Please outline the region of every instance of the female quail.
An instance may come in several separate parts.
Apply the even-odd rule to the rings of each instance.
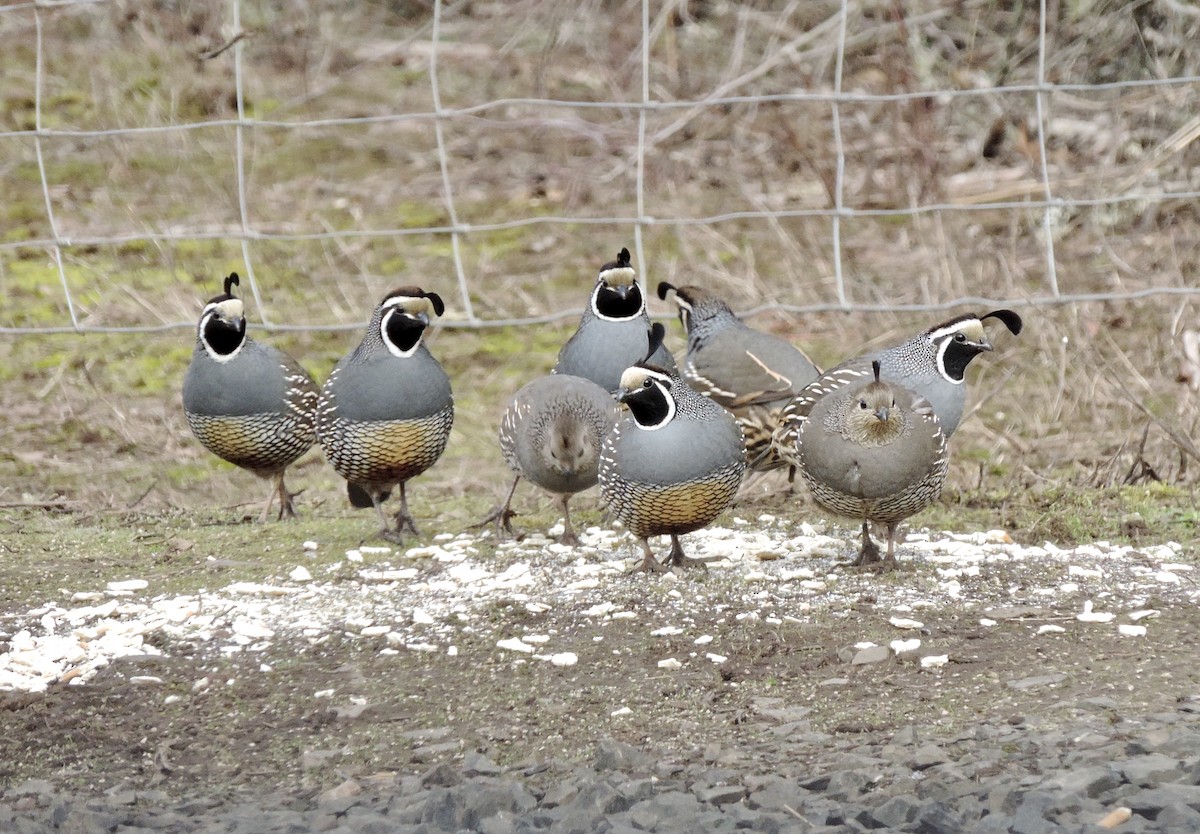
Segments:
[[[231,293],[240,280],[237,274],[232,272],[224,281],[223,293],[211,299],[202,311],[197,328],[196,345],[182,385],[183,406],[190,428],[206,449],[225,460],[274,482],[260,519],[265,520],[276,495],[280,499],[279,518],[295,516],[292,498],[284,483],[285,470],[315,443],[314,414],[319,392],[312,378],[294,359],[272,347],[258,343],[247,336],[243,302]]]
[[[353,351],[338,362],[322,388],[317,409],[317,434],[333,468],[347,480],[351,503],[359,507],[374,506],[380,518],[383,538],[400,543],[405,528],[418,533],[407,505],[406,482],[435,463],[444,450],[452,426],[454,411],[449,377],[421,341],[433,314],[441,316],[445,308],[439,295],[413,287],[402,287],[388,294],[375,309],[363,340]],[[401,503],[392,529],[381,505],[398,485]]]
[[[600,491],[611,512],[640,540],[644,555],[641,570],[658,571],[699,561],[685,557],[678,536],[703,528],[732,503],[746,466],[741,431],[730,413],[689,387],[679,376],[646,362],[628,368],[620,379],[618,399],[629,407],[629,415],[620,419],[604,440],[599,467]],[[672,548],[664,564],[655,559],[647,538],[665,534],[671,537]]]
[[[646,357],[651,341],[652,327],[646,310],[644,296],[633,269],[629,250],[623,247],[615,261],[605,264],[600,270],[587,307],[584,311],[578,329],[561,349],[553,373],[579,376],[593,381],[606,391],[615,392],[625,369]],[[674,358],[663,344],[659,344],[651,356],[651,362],[672,372],[676,370]]]
[[[550,374],[538,378],[523,386],[512,398],[503,416],[499,431],[500,446],[508,466],[516,474],[503,507],[483,523],[494,521],[512,535],[510,504],[518,482],[523,477],[559,498],[564,517],[563,544],[577,546],[579,542],[570,520],[568,503],[572,495],[596,485],[598,477],[598,463],[601,444],[619,416],[618,406],[611,395],[590,380],[566,374]]]
[[[863,542],[856,566],[879,561],[878,549],[869,536],[869,521],[887,525],[888,541],[885,566],[894,567],[895,528],[904,519],[924,509],[938,497],[945,479],[948,459],[946,437],[930,403],[904,387],[881,380],[880,361],[872,362],[873,378],[838,388],[818,399],[798,426],[797,464],[818,505],[833,513],[862,521]]]
[[[688,338],[688,347],[681,374],[691,387],[733,412],[745,435],[748,461],[756,462],[769,448],[772,434],[784,406],[821,373],[805,353],[784,339],[752,328],[741,321],[723,299],[697,286],[676,286],[660,281],[656,292],[661,300],[674,300]]]

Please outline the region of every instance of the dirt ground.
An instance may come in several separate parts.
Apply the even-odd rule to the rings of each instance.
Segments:
[[[1144,638],[1121,638],[1110,628],[1077,624],[1078,600],[1047,600],[1043,606],[972,605],[921,608],[921,654],[947,654],[952,660],[941,668],[924,669],[913,656],[854,666],[852,645],[868,638],[885,645],[895,636],[869,589],[843,606],[793,612],[782,597],[766,608],[779,616],[737,616],[748,608],[746,586],[714,572],[695,571],[670,584],[635,574],[606,580],[601,596],[632,616],[598,621],[565,607],[536,612],[518,599],[499,599],[453,635],[458,654],[407,650],[383,654],[384,641],[334,629],[323,639],[281,636],[262,652],[223,653],[207,642],[150,637],[166,656],[117,659],[84,686],[56,685],[43,694],[0,693],[0,786],[13,787],[30,778],[46,779],[65,790],[89,791],[154,789],[177,795],[294,793],[309,796],[353,777],[368,784],[480,751],[504,766],[531,762],[587,760],[599,739],[615,738],[682,766],[718,759],[728,766],[802,773],[833,751],[890,736],[910,726],[929,739],[948,739],[984,721],[1053,726],[1089,703],[1101,703],[1117,721],[1170,710],[1177,701],[1200,694],[1200,672],[1179,653],[1200,636],[1196,606],[1146,599],[1161,612]],[[564,668],[496,648],[498,634],[552,634],[555,650],[574,652],[579,662]],[[931,565],[911,564],[897,576],[877,579],[891,594],[933,572]],[[983,581],[988,587],[1020,589],[1023,574],[1001,568]],[[705,662],[698,634],[728,658],[719,664]],[[1066,626],[1064,633],[1034,637],[1046,623]],[[679,626],[679,634],[651,635],[663,623]],[[684,659],[680,669],[659,666],[665,656]],[[546,554],[546,564],[562,564],[562,554]],[[226,531],[241,536],[244,524]]]

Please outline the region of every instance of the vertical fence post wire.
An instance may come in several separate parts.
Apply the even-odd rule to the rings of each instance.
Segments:
[[[1052,295],[1057,298],[1060,294],[1057,278],[1053,234],[1054,218],[1056,214],[1056,207],[1051,205],[1053,198],[1050,185],[1046,143],[1047,121],[1046,115],[1047,105],[1046,77],[1047,7],[1047,0],[1040,0],[1040,13],[1036,105],[1038,125],[1038,146],[1045,204],[1043,211],[1043,233],[1045,238],[1047,278]]]
[[[440,30],[443,4],[441,0],[435,0],[429,68],[434,116],[435,134],[446,206],[451,226],[451,245],[459,292],[467,321],[474,325],[478,324],[471,300],[460,249],[460,226],[456,211],[448,168],[449,164],[443,132],[443,114],[438,73],[438,57],[440,42]]]
[[[250,238],[252,234],[249,218],[245,168],[245,134],[248,128],[244,106],[243,39],[239,38],[233,47],[237,120],[235,131],[235,164],[241,228],[241,246],[246,275],[263,326],[270,331],[273,327],[259,290],[251,256]],[[232,8],[232,37],[236,38],[241,33],[240,10],[240,0],[230,0]]]
[[[834,95],[831,101],[832,130],[835,146],[836,160],[834,198],[835,203],[831,226],[835,282],[838,303],[841,308],[848,310],[850,306],[847,295],[842,264],[841,239],[841,221],[844,209],[844,196],[845,152],[840,125],[840,104],[842,91],[848,11],[848,0],[842,0],[835,62]]]
[[[79,333],[82,329],[78,320],[75,306],[65,271],[62,254],[63,241],[60,237],[51,198],[42,145],[42,93],[44,82],[44,50],[41,14],[38,4],[34,4],[33,10],[35,25],[35,119],[34,146],[48,222],[53,240],[53,253],[60,280],[64,293],[72,328]]]
[[[641,45],[641,101],[638,110],[638,135],[636,157],[636,220],[634,230],[634,243],[638,265],[638,273],[649,288],[649,278],[646,273],[643,237],[643,228],[646,223],[644,191],[646,123],[649,98],[649,59],[650,53],[649,0],[641,0],[641,26],[642,30]]]

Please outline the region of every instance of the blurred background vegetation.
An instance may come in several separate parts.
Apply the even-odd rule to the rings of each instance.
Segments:
[[[429,344],[454,379],[459,415],[446,458],[413,485],[414,509],[430,528],[459,528],[500,498],[507,479],[494,437],[508,395],[551,365],[588,295],[598,266],[629,245],[648,282],[707,285],[826,365],[974,308],[945,308],[957,299],[988,298],[1017,308],[1028,324],[1018,339],[1002,332],[969,374],[973,412],[955,436],[950,487],[940,507],[914,521],[952,527],[1007,527],[1028,539],[1156,535],[1194,541],[1197,409],[1181,338],[1195,321],[1200,165],[1200,12],[1179,0],[1050,0],[1044,31],[1036,2],[848,2],[765,2],[642,0],[446,2],[435,20],[433,2],[112,0],[54,6],[11,5],[0,13],[0,328],[0,502],[17,514],[32,506],[75,515],[210,512],[220,516],[264,496],[265,485],[208,455],[190,435],[178,399],[198,311],[228,272],[254,270],[258,296],[245,289],[251,319],[287,328],[254,334],[297,356],[319,381],[355,343],[373,305],[393,286],[413,283],[442,294],[450,309]],[[305,512],[345,513],[342,485],[314,449],[290,477]],[[749,498],[807,513],[806,496],[774,498],[782,480],[750,483]],[[19,329],[71,328],[72,313],[83,328],[145,328],[141,332],[37,333]],[[649,100],[686,106],[641,110],[644,80]],[[1057,292],[1096,300],[1046,303]],[[670,346],[684,348],[678,324],[670,322]],[[454,222],[479,228],[451,237]]]

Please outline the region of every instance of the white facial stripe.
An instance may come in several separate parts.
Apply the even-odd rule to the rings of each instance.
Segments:
[[[615,267],[604,270],[599,273],[599,279],[610,286],[631,285],[635,282],[636,276],[635,270],[631,267]]]
[[[951,336],[956,333],[964,331],[966,327],[978,321],[977,319],[966,319],[949,326],[930,331],[928,338],[930,342],[935,342],[944,337]]]
[[[659,423],[652,425],[646,425],[638,424],[641,429],[647,431],[654,431],[664,427],[672,422],[676,413],[676,408],[674,400],[667,387],[665,380],[669,379],[660,374],[650,372],[646,372],[646,378],[652,379],[661,390],[667,404],[667,414]]]
[[[946,338],[939,344],[936,360],[936,366],[941,377],[948,382],[955,385],[963,384],[966,378],[956,380],[947,374],[945,366],[945,354],[949,347],[953,342],[953,338]]]
[[[399,358],[406,358],[412,356],[419,348],[423,338],[423,334],[418,338],[410,349],[406,351],[402,350],[391,341],[387,332],[387,325],[393,315],[405,315],[404,311],[397,311],[391,304],[385,304],[384,307],[391,307],[383,315],[380,322],[380,337],[390,354]]]
[[[245,343],[244,338],[232,352],[222,355],[213,350],[209,344],[205,333],[207,325],[212,318],[217,315],[221,305],[214,304],[206,307],[197,326],[201,344],[208,356],[218,363],[223,364],[229,362],[237,356]],[[238,302],[239,307],[242,302]]]
[[[693,306],[680,295],[677,292],[674,297],[675,303],[681,308],[689,312],[693,311]]]

